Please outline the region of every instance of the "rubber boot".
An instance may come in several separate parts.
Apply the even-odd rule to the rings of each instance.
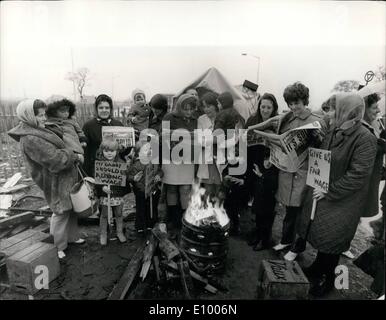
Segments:
[[[103,217],[102,213],[100,216],[100,243],[103,247],[104,246],[107,244],[107,217]]]
[[[120,242],[123,243],[127,241],[127,240],[124,234],[123,233],[123,217],[121,216],[115,218],[116,222],[116,224],[117,236]]]

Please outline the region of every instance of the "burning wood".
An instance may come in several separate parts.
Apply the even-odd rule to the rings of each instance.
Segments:
[[[209,197],[204,195],[206,191],[204,188],[200,187],[200,183],[195,183],[192,188],[192,194],[190,203],[185,213],[184,218],[187,222],[195,226],[204,226],[209,225],[218,224],[222,227],[226,226],[229,222],[229,219],[223,206],[218,199],[213,203]]]

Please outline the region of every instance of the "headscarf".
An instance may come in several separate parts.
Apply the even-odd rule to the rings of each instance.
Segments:
[[[176,108],[175,113],[177,114],[181,114],[181,110],[186,104],[190,104],[194,106],[196,106],[197,102],[197,100],[193,95],[189,94],[182,94],[178,99],[176,104]]]
[[[335,121],[335,127],[339,130],[346,130],[352,127],[357,123],[360,122],[363,117],[365,109],[365,105],[364,101],[362,97],[355,93],[350,93],[346,94],[342,93],[336,95]]]
[[[27,99],[22,101],[17,105],[16,112],[17,116],[20,121],[27,124],[32,127],[37,128],[38,128],[38,121],[36,118],[33,107],[35,100],[36,99]]]

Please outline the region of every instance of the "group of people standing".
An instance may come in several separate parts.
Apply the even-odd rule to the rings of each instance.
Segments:
[[[248,205],[248,201],[253,200],[251,210],[255,217],[255,225],[249,235],[248,243],[256,251],[272,248],[271,234],[276,212],[276,204],[281,203],[286,210],[280,243],[272,247],[278,251],[290,248],[284,259],[293,260],[304,250],[307,240],[318,252],[315,262],[303,271],[312,281],[311,293],[321,296],[332,289],[340,254],[349,249],[361,216],[375,216],[378,212],[378,194],[381,177],[383,156],[386,151],[385,131],[380,131],[374,126],[378,111],[376,94],[363,99],[357,93],[337,94],[328,100],[328,112],[312,112],[309,108],[309,90],[303,83],[297,82],[286,87],[283,95],[290,111],[283,114],[278,113],[278,104],[274,94],[264,93],[259,100],[256,113],[245,119],[235,109],[232,95],[228,92],[219,94],[208,90],[199,97],[195,89],[191,88],[178,97],[174,110],[170,112],[166,96],[157,93],[147,104],[145,93],[137,88],[132,95],[134,104],[124,123],[113,118],[113,102],[109,96],[102,94],[97,97],[95,103],[95,117],[87,121],[81,130],[74,119],[75,105],[64,97],[52,101],[30,100],[21,101],[16,110],[21,123],[9,132],[10,136],[19,141],[34,181],[43,191],[53,214],[51,221],[51,230],[61,258],[69,242],[83,243],[78,234],[76,216],[73,212],[69,194],[72,187],[78,180],[78,171],[83,169],[93,178],[95,161],[100,160],[128,163],[127,187],[101,186],[97,188],[100,210],[101,245],[107,245],[107,206],[111,206],[114,212],[118,239],[122,242],[126,242],[122,219],[123,196],[134,190],[136,204],[136,229],[139,234],[144,234],[156,221],[166,219],[170,230],[180,230],[184,211],[188,208],[192,184],[198,178],[211,201],[222,201],[231,221],[231,235],[240,235],[240,214]],[[235,159],[248,162],[246,172],[234,176],[229,169],[236,164],[200,163],[160,163],[154,181],[163,185],[150,202],[145,195],[145,165],[140,160],[149,153],[149,142],[138,140],[139,133],[146,128],[154,129],[162,136],[162,121],[168,122],[170,131],[185,129],[193,134],[195,129],[223,130],[234,129],[256,129],[280,134],[309,123],[320,122],[322,129],[313,132],[310,137],[310,146],[331,151],[331,165],[329,189],[328,194],[314,190],[306,185],[308,164],[306,160],[294,174],[277,169],[270,161],[270,146],[261,144],[248,147],[246,156],[236,150]],[[114,141],[102,139],[102,126],[133,126],[137,134],[137,140],[134,148],[123,148]],[[162,200],[167,204],[167,216],[157,215],[157,203]],[[318,203],[313,223],[308,231],[311,208],[314,198]],[[212,143],[216,146],[217,138],[214,134]]]

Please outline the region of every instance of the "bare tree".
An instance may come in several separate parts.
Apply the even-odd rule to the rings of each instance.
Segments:
[[[88,68],[84,67],[81,67],[83,68],[79,68],[76,72],[69,72],[66,76],[66,80],[72,81],[76,88],[81,100],[83,100],[84,87],[85,87],[87,82],[90,78],[90,72]]]

